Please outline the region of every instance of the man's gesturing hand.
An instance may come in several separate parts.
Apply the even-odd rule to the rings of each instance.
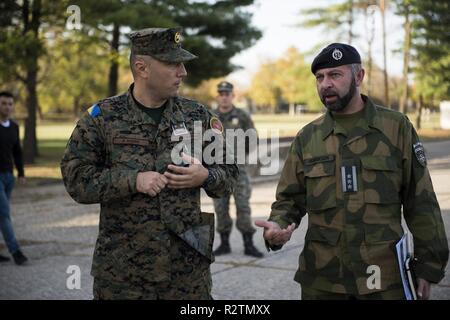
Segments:
[[[201,163],[198,159],[189,156],[183,153],[182,156],[183,161],[184,161],[190,165],[187,167],[181,167],[174,165],[169,165],[168,168],[173,173],[166,171],[164,174],[168,181],[168,187],[173,189],[192,188],[201,186],[208,176],[208,171]]]
[[[167,178],[163,175],[157,172],[151,171],[145,172],[139,172],[137,176],[136,183],[136,187],[138,192],[144,193],[148,194],[153,197],[157,195],[162,189],[164,189],[168,182]]]
[[[292,234],[295,229],[296,224],[294,222],[285,229],[281,229],[279,225],[275,222],[262,220],[256,220],[255,225],[259,227],[264,227],[264,233],[263,235],[264,239],[268,241],[270,245],[283,245],[290,240]]]

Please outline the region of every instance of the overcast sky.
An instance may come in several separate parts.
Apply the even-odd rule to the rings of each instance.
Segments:
[[[331,30],[325,30],[320,27],[311,29],[297,26],[302,20],[300,11],[306,8],[324,6],[343,1],[335,0],[257,0],[255,5],[248,8],[253,13],[252,24],[264,32],[262,38],[252,47],[235,56],[232,60],[234,64],[242,66],[242,70],[230,74],[227,78],[240,86],[248,86],[252,76],[256,71],[260,63],[270,59],[279,58],[289,47],[294,46],[304,53],[311,51],[320,43],[329,43],[336,41]],[[402,58],[401,53],[393,53],[394,50],[401,48],[403,36],[401,18],[388,14],[386,19],[388,63],[388,73],[400,75],[402,70]],[[375,41],[373,47],[374,61],[382,67],[381,18],[379,12],[375,12]],[[366,57],[367,46],[365,38],[356,39],[353,44],[359,51],[364,61]],[[355,27],[355,33],[364,32],[364,22],[361,18]],[[306,57],[308,64],[314,59],[314,54]]]

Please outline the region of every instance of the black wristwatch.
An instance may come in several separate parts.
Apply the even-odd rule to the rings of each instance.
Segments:
[[[214,170],[208,169],[208,175],[207,179],[203,182],[202,186],[204,189],[208,189],[210,187],[215,183],[216,179],[215,174],[214,176],[213,171]]]

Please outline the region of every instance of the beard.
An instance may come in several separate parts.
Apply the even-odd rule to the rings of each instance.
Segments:
[[[347,93],[341,97],[338,93],[332,90],[324,90],[321,94],[320,98],[325,107],[329,110],[335,112],[341,111],[345,109],[353,97],[356,91],[356,83],[355,78],[356,77],[352,76],[352,80],[349,89]],[[336,96],[337,98],[335,102],[329,103],[326,102],[326,97],[328,97],[329,96]]]

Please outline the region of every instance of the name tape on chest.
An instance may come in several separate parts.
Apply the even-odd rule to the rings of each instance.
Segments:
[[[179,123],[172,125],[172,130],[174,135],[177,136],[189,134],[189,131],[188,131],[184,122],[180,123]]]
[[[133,145],[148,146],[150,145],[150,141],[148,139],[142,138],[132,137],[122,136],[118,136],[113,138],[113,144],[120,145]]]

